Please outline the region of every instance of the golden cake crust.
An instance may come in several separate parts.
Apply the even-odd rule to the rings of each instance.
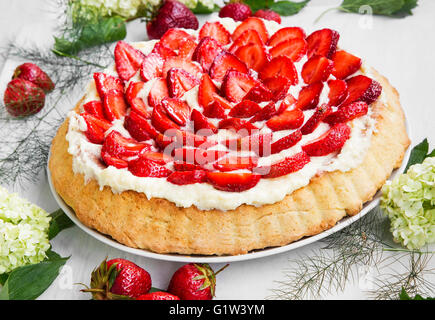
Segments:
[[[85,184],[83,175],[74,173],[72,169],[72,157],[68,152],[68,143],[65,137],[68,130],[68,118],[61,127],[52,143],[49,167],[54,188],[67,204],[73,209],[80,221],[89,227],[97,230],[130,247],[145,249],[158,253],[169,253],[215,255],[232,255],[243,254],[255,249],[285,245],[306,236],[314,235],[332,227],[346,215],[354,215],[360,211],[364,203],[372,199],[394,169],[400,166],[407,148],[410,142],[406,132],[404,115],[400,105],[398,92],[390,85],[387,79],[374,71],[375,78],[382,84],[385,103],[379,100],[372,105],[377,119],[375,132],[372,137],[371,145],[362,164],[348,172],[337,171],[324,173],[312,179],[308,185],[288,195],[280,202],[259,207],[243,205],[234,210],[224,212],[219,210],[202,211],[193,206],[188,208],[180,208],[168,200],[156,198],[148,200],[145,194],[130,190],[115,195],[107,185],[101,191],[98,184],[94,179]]]

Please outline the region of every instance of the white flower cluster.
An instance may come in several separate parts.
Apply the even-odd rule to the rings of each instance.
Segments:
[[[33,264],[41,262],[46,257],[45,253],[50,247],[48,236],[49,223],[51,219],[45,211],[14,194],[9,193],[6,189],[0,186],[0,274],[7,273],[18,267],[29,264]]]
[[[435,241],[435,157],[429,157],[421,164],[416,164],[410,167],[406,174],[402,174],[383,187],[382,192],[381,206],[389,217],[391,221],[391,230],[395,240],[410,249],[416,249],[420,248],[424,245]]]

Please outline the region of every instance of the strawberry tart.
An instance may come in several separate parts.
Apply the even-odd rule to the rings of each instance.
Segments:
[[[281,246],[330,228],[347,215],[354,215],[373,197],[395,168],[399,167],[409,143],[398,93],[386,79],[355,55],[338,47],[339,33],[328,28],[308,33],[298,27],[283,27],[275,22],[251,17],[240,23],[228,18],[206,23],[199,30],[169,29],[160,40],[132,43],[118,42],[114,51],[115,62],[112,67],[94,74],[83,97],[60,128],[52,144],[49,166],[54,187],[83,223],[128,246],[164,253],[215,255],[233,255],[273,246]]]

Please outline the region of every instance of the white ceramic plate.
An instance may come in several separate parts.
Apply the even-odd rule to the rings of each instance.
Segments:
[[[53,195],[60,207],[73,222],[88,234],[102,242],[113,247],[126,252],[154,259],[178,262],[217,263],[221,263],[241,261],[255,259],[264,257],[284,252],[295,249],[314,242],[326,237],[348,226],[362,217],[379,204],[380,198],[380,192],[377,193],[373,199],[365,204],[360,212],[355,216],[343,218],[333,227],[319,234],[301,239],[284,246],[255,250],[246,254],[231,256],[214,256],[192,255],[168,254],[160,254],[145,250],[128,247],[116,241],[110,237],[86,226],[77,218],[74,212],[63,200],[54,189],[51,179],[51,174],[47,166],[47,173],[49,185]],[[405,155],[401,167],[393,172],[390,179],[403,172],[408,161],[411,148],[408,148]],[[408,123],[406,123],[408,137],[410,133]]]

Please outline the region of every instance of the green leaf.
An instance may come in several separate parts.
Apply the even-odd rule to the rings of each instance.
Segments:
[[[69,258],[57,258],[59,259],[46,260],[37,264],[29,265],[17,268],[10,273],[0,292],[0,300],[33,300],[40,296],[52,283],[58,275],[61,268]]]
[[[267,5],[268,1],[266,0],[245,0],[244,3],[248,5],[254,13],[259,10],[267,8]]]
[[[404,6],[397,12],[396,11],[395,16],[399,17],[403,17],[408,15],[412,15],[412,9],[413,9],[418,6],[418,0],[405,0]]]
[[[216,4],[214,2],[214,7],[212,8],[210,8],[204,5],[203,4],[202,2],[198,1],[197,5],[194,9],[190,10],[195,14],[209,14],[214,12],[218,12],[220,9],[220,7]]]
[[[48,234],[49,240],[53,239],[58,233],[65,229],[72,227],[74,224],[65,214],[61,209],[59,209],[51,214],[51,219]]]
[[[405,16],[413,13],[410,11],[417,6],[417,0],[343,0],[342,4],[340,5],[339,9],[346,12],[358,13],[362,13],[361,10],[362,6],[370,6],[372,10],[373,14],[377,15],[394,16]]]
[[[274,11],[282,16],[289,16],[294,15],[298,13],[307,5],[310,0],[306,0],[301,2],[283,1],[274,2],[269,5],[269,9],[273,11]]]
[[[0,285],[3,286],[6,282],[9,276],[9,273],[2,273],[4,274],[0,274]]]
[[[413,297],[413,298],[409,296],[405,289],[402,286],[402,289],[399,295],[399,299],[402,300],[435,300],[435,298],[429,297],[425,298],[418,294]]]
[[[415,164],[422,163],[427,156],[429,147],[428,140],[424,139],[422,142],[414,147],[411,152],[410,157],[404,172],[406,173],[408,171],[409,167]]]

